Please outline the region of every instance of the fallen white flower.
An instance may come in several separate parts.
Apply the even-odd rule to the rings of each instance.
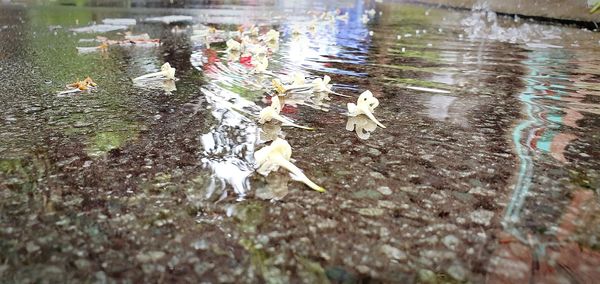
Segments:
[[[175,80],[175,73],[176,69],[171,67],[169,63],[167,62],[161,66],[161,71],[143,75],[133,79],[134,81],[144,79],[146,79],[158,77],[163,77],[168,80]]]
[[[368,15],[367,14],[363,14],[361,20],[363,24],[367,24],[368,23],[370,19]]]
[[[318,78],[314,79],[312,83],[313,85],[313,90],[316,92],[332,92],[331,89],[332,85],[328,83],[332,80],[331,79],[328,75],[326,75],[322,78],[324,79]]]
[[[282,109],[282,105],[280,101],[278,96],[273,96],[271,99],[272,101],[270,106],[263,108],[259,114],[259,124],[263,124],[270,121],[274,119],[279,121],[286,125],[287,125],[304,129],[312,130],[312,128],[299,125],[295,124],[290,120],[280,115],[281,109]]]
[[[279,41],[280,33],[272,29],[268,32],[266,33],[265,38],[265,42],[277,42]]]
[[[282,167],[289,171],[292,179],[305,183],[306,185],[315,190],[321,192],[325,192],[324,188],[316,184],[306,177],[302,170],[290,162],[292,152],[291,147],[288,142],[280,138],[277,138],[268,146],[262,148],[254,153],[254,157],[258,167],[257,172],[262,175],[267,176],[270,172],[275,171]]]
[[[281,77],[283,82],[287,83],[285,84],[290,84],[291,87],[297,87],[306,85],[306,82],[304,74],[298,71],[294,71],[293,73]]]
[[[347,103],[348,111],[348,116],[356,116],[362,114],[366,115],[370,119],[382,128],[386,127],[376,119],[373,114],[374,109],[380,104],[377,98],[375,98],[371,92],[367,90],[360,95],[357,101],[357,104],[351,103]]]
[[[256,59],[263,60],[261,59],[266,58],[269,52],[268,48],[266,46],[258,45],[246,45],[242,44],[243,46],[247,46],[246,50],[252,55],[253,60]]]
[[[259,34],[259,28],[256,26],[252,26],[254,27],[251,27],[250,31],[250,35],[253,36],[258,36]]]
[[[227,51],[229,52],[234,51],[241,51],[242,47],[241,43],[233,39],[229,39],[226,43],[227,47]]]
[[[258,73],[262,73],[266,71],[269,63],[267,58],[265,57],[261,57],[263,58],[258,58],[257,57],[256,62],[253,62],[255,66],[253,70],[253,72]]]
[[[292,73],[293,83],[292,81],[292,86],[298,86],[305,85],[306,83],[305,77],[303,73],[297,71]]]
[[[293,81],[292,85],[287,86],[283,86],[286,93],[289,92],[300,92],[311,91],[314,93],[325,93],[332,94],[345,97],[350,97],[343,94],[337,93],[331,90],[332,84],[328,83],[332,80],[327,74],[322,78],[318,78],[314,79],[311,83],[307,84],[306,83],[303,75],[301,74],[293,74]],[[289,82],[289,75],[288,80]]]

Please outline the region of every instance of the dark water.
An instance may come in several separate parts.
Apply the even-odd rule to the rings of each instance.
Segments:
[[[219,282],[320,283],[393,282],[592,283],[600,274],[600,207],[598,193],[600,186],[600,37],[596,32],[499,16],[487,11],[452,11],[417,5],[346,1],[333,3],[284,2],[190,5],[186,9],[79,7],[3,4],[0,11],[0,275],[5,283],[106,282]],[[286,97],[282,114],[315,131],[257,123],[256,114],[270,102],[272,76],[249,73],[249,67],[228,58],[224,41],[229,32],[258,23],[261,34],[273,28],[283,33],[278,46],[272,46],[268,70],[278,75],[299,71],[312,78],[330,75],[336,92],[349,96],[297,94]],[[264,177],[255,173],[253,153],[276,137],[285,138],[292,147],[294,163],[328,192],[316,193],[281,170]],[[376,128],[367,140],[346,129],[347,122],[369,125],[368,119],[346,117],[346,106],[368,89],[381,101],[374,114],[387,128]],[[158,47],[110,46],[107,51],[78,52],[77,47],[95,46],[86,40],[98,35],[122,40],[124,31],[146,33],[162,42]],[[166,61],[177,69],[175,86],[133,84],[131,78],[157,70]],[[125,30],[96,34],[68,30],[119,16],[138,20]],[[99,85],[94,92],[59,96],[67,84],[90,75]],[[193,24],[144,23],[145,18],[166,15],[192,15]],[[313,19],[313,15],[337,9],[349,15],[348,20]],[[218,29],[208,46],[201,23]],[[376,13],[364,24],[361,16],[373,7]]]

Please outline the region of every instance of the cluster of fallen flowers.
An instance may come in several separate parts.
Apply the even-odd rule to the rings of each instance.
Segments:
[[[261,35],[259,27],[253,26],[246,30],[241,28],[236,31],[221,31],[211,27],[196,31],[192,37],[203,40],[210,49],[210,43],[219,39],[228,38],[225,51],[230,62],[238,62],[250,68],[247,73],[258,76],[270,76],[273,93],[270,98],[270,104],[262,109],[258,115],[258,123],[263,124],[274,121],[279,121],[284,126],[289,126],[309,130],[313,128],[296,124],[290,119],[280,114],[286,103],[286,99],[292,95],[326,97],[330,94],[345,97],[351,96],[334,92],[330,77],[326,75],[321,78],[308,78],[300,72],[294,72],[290,74],[275,74],[269,70],[269,56],[279,49],[280,33],[272,29]],[[325,192],[324,188],[311,181],[302,170],[293,164],[291,159],[292,149],[289,143],[282,138],[276,137],[270,144],[255,152],[254,157],[258,174],[266,176],[282,167],[287,170],[292,178],[305,184],[316,191]],[[366,139],[377,126],[385,128],[383,124],[376,119],[373,113],[379,102],[370,91],[366,90],[358,98],[357,103],[347,103],[347,114],[349,118],[346,129],[350,131],[355,130],[361,139]],[[142,75],[133,79],[134,84],[148,85],[154,82],[169,82],[174,88],[175,76],[175,68],[171,67],[169,63],[164,63],[160,71]],[[159,44],[159,40],[152,40],[146,35],[135,36],[127,33],[124,40],[113,41],[97,36],[96,41],[101,42],[99,46],[91,47],[90,51],[105,50],[111,45],[148,44]],[[348,14],[337,11],[324,13],[319,19],[333,21],[337,20],[348,21]],[[89,78],[71,85],[74,90],[86,90],[97,85]],[[297,26],[291,33],[293,38],[301,37],[302,33]],[[308,26],[308,31],[314,31],[317,23],[315,18]],[[242,112],[244,111],[237,108],[224,100],[223,104],[229,104],[228,108]],[[373,17],[375,11],[370,11],[365,15]]]
[[[226,51],[227,59],[231,62],[239,62],[249,68],[247,73],[259,76],[271,76],[271,88],[270,104],[262,109],[258,116],[258,123],[263,124],[275,121],[281,122],[282,126],[290,126],[313,131],[313,128],[296,124],[290,119],[282,115],[281,111],[286,104],[286,100],[291,94],[309,96],[317,94],[329,94],[346,97],[351,97],[334,91],[330,76],[307,79],[305,75],[299,72],[294,72],[290,74],[275,74],[269,70],[269,56],[278,49],[280,38],[280,33],[272,29],[261,35],[260,30],[254,26],[246,31],[240,29],[235,32],[219,31],[213,28],[197,33],[207,38],[216,35],[232,35],[226,42]],[[255,152],[254,157],[258,173],[265,176],[281,167],[287,170],[292,178],[305,184],[316,191],[322,192],[326,190],[310,180],[301,169],[294,165],[291,161],[292,148],[288,142],[281,138],[277,137],[270,144]],[[346,127],[350,131],[355,129],[360,138],[366,139],[377,126],[385,128],[383,124],[376,119],[373,113],[379,102],[368,89],[360,95],[356,103],[347,103],[347,114],[350,118]],[[328,13],[321,18],[343,20],[347,18],[347,14],[339,15]],[[300,30],[295,28],[292,32],[292,37],[299,36]]]

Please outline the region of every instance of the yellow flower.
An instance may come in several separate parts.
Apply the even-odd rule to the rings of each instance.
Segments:
[[[272,82],[273,87],[274,87],[278,94],[283,95],[285,94],[287,90],[284,86],[279,79],[273,79]]]

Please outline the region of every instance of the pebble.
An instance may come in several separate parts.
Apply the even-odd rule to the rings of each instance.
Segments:
[[[380,207],[390,209],[394,209],[396,208],[396,204],[394,202],[387,200],[382,200],[378,201],[378,207]]]
[[[31,242],[27,242],[26,247],[26,249],[28,253],[32,253],[37,251],[41,248],[39,246],[34,243],[35,242],[29,241]]]
[[[358,210],[358,213],[364,216],[381,216],[384,212],[384,210],[383,209],[373,208],[362,208]]]
[[[377,191],[373,190],[360,190],[362,191],[358,191],[352,194],[354,198],[362,199],[366,198],[373,199],[377,199],[381,198],[382,195]]]
[[[89,267],[90,266],[90,262],[88,260],[84,259],[79,259],[74,262],[74,263],[77,268],[81,270],[83,270]]]
[[[369,267],[368,267],[364,265],[358,265],[356,268],[357,271],[362,274],[368,274],[370,270]]]
[[[456,280],[460,281],[464,281],[466,279],[466,275],[467,273],[464,267],[458,264],[454,264],[448,268],[447,273]]]
[[[389,258],[397,260],[405,260],[406,258],[406,254],[400,250],[392,246],[385,244],[387,245],[382,245],[379,250]]]
[[[381,173],[374,171],[373,171],[369,173],[370,176],[377,179],[385,179],[385,176]]]
[[[471,221],[477,224],[488,226],[490,225],[490,222],[494,214],[492,211],[481,209],[471,212],[470,217]]]
[[[369,154],[375,156],[379,156],[381,155],[381,151],[375,148],[369,148],[368,151]]]
[[[382,187],[377,188],[377,191],[384,195],[391,195],[392,193],[392,192],[390,188],[386,186],[382,186]]]
[[[150,251],[146,253],[141,253],[136,256],[136,259],[142,263],[156,261],[160,259],[165,256],[165,253],[161,251]]]
[[[322,229],[333,228],[337,227],[338,223],[337,221],[330,219],[324,219],[316,224],[317,228]]]
[[[453,235],[446,235],[442,240],[442,242],[448,249],[455,250],[456,246],[460,243],[460,240],[456,237]]]
[[[196,241],[191,244],[192,247],[197,250],[206,250],[208,247],[208,245],[206,241],[202,239]]]
[[[433,284],[437,283],[437,279],[436,275],[433,271],[425,269],[422,269],[418,271],[418,275],[417,276],[419,281],[417,282],[422,283]]]
[[[214,268],[214,264],[210,263],[198,263],[194,265],[194,269],[195,273],[199,276],[201,276],[205,273],[213,268]]]

